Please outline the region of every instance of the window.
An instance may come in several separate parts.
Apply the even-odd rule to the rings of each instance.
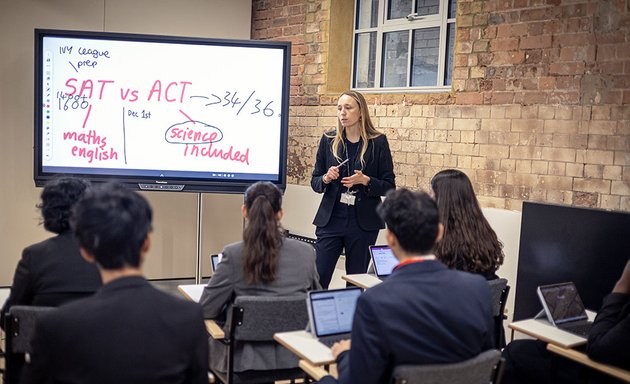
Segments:
[[[356,0],[355,11],[352,87],[359,90],[398,91],[433,91],[450,89],[452,78],[457,0]]]

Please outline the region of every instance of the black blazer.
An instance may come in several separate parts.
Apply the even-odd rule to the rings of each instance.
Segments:
[[[486,350],[494,348],[492,306],[489,287],[485,279],[478,275],[449,269],[439,261],[424,261],[400,266],[382,283],[365,291],[359,298],[353,319],[351,349],[337,356],[339,384],[377,384],[390,382],[394,367],[404,364],[439,364],[459,362],[473,357]],[[337,383],[331,376],[326,376],[320,383]]]
[[[58,306],[69,301],[91,295],[102,285],[100,275],[96,266],[84,260],[80,254],[78,243],[70,231],[61,234],[25,248],[16,269],[10,295],[2,309],[2,327],[4,327],[4,319],[5,313],[12,305]]]
[[[105,285],[93,296],[64,305],[44,316],[37,323],[32,347],[31,362],[24,371],[23,383],[115,383],[119,384],[180,383],[208,383],[208,336],[204,325],[201,307],[196,303],[186,301],[173,295],[158,290],[140,276],[118,278]]]
[[[353,169],[360,170],[371,179],[367,186],[359,185],[355,186],[357,190],[355,202],[358,222],[361,229],[368,231],[372,231],[385,228],[385,224],[376,213],[376,208],[381,201],[381,197],[389,190],[395,188],[395,178],[391,153],[386,136],[382,135],[369,140],[367,150],[364,156],[365,166],[362,168],[359,156],[357,156]],[[333,131],[322,136],[319,145],[316,158],[316,163],[312,174],[311,183],[312,188],[315,192],[324,194],[313,222],[317,227],[323,227],[328,224],[337,199],[339,189],[343,187],[340,182],[341,176],[336,180],[331,181],[328,185],[324,184],[323,177],[331,166],[338,165],[338,161],[333,155],[331,148],[334,135]]]
[[[612,364],[627,370],[630,370],[630,354],[628,354],[628,345],[630,345],[630,295],[619,293],[612,293],[604,298],[603,303],[589,332],[587,347],[587,352],[588,356],[595,360],[608,364]]]

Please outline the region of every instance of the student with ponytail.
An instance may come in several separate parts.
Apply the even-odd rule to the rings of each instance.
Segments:
[[[316,258],[314,248],[306,243],[284,237],[280,223],[283,213],[282,206],[282,192],[271,182],[257,182],[246,190],[242,213],[246,221],[242,241],[228,245],[223,249],[223,258],[205,289],[200,300],[206,318],[223,320],[236,296],[290,296],[321,288],[315,262]],[[256,345],[246,344],[239,345],[235,354],[235,372],[291,368],[295,368],[295,359],[289,351],[274,343],[256,343]],[[225,345],[220,342],[210,339],[210,366],[224,372],[228,369]]]

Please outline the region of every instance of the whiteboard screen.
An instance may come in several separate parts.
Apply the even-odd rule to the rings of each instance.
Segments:
[[[38,185],[59,174],[79,175],[97,181],[117,180],[131,184],[148,185],[148,189],[170,189],[171,185],[184,185],[184,190],[197,191],[239,192],[254,181],[267,180],[285,186],[290,44],[281,42],[244,41],[67,31],[36,30],[35,75],[35,180]]]

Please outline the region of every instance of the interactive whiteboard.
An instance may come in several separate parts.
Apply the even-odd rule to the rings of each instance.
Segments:
[[[198,191],[240,192],[254,181],[269,180],[284,188],[286,181],[286,148],[287,144],[290,43],[281,42],[226,40],[51,30],[35,30],[35,182],[39,185],[58,174],[72,174],[98,181],[114,180],[148,189]]]

